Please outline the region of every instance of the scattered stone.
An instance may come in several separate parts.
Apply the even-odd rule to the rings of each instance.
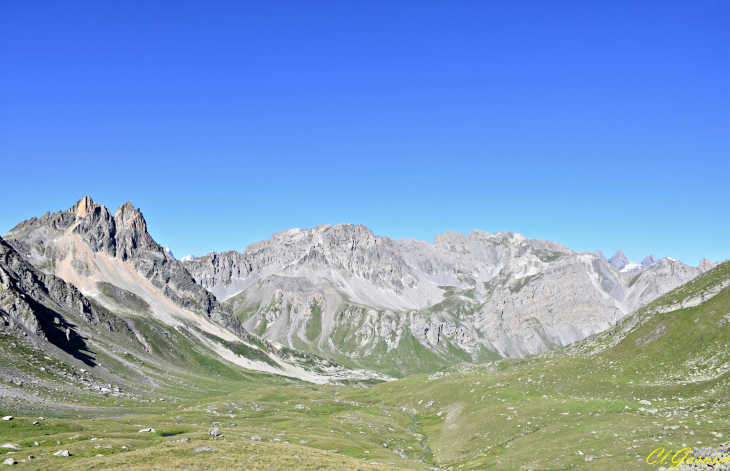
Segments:
[[[251,440],[254,440],[259,441],[263,439],[260,436],[256,435],[255,435],[251,437]]]
[[[0,445],[0,448],[10,449],[15,450],[19,450],[18,445],[7,443],[9,444],[6,444]]]
[[[592,455],[588,455],[585,457],[585,461],[592,461],[594,460],[594,456]]]
[[[15,465],[16,463],[13,458],[9,458],[4,461],[4,465]]]
[[[6,416],[2,417],[2,420],[5,421],[9,421],[14,419],[14,417],[12,416]]]
[[[35,422],[34,420],[33,425],[40,425],[40,422],[36,421]]]
[[[640,399],[639,404],[644,405],[650,406],[652,404],[651,401],[645,400],[641,400]]]
[[[202,447],[197,448],[191,453],[210,452],[214,452],[218,451],[208,446],[204,446]]]
[[[300,440],[300,443],[305,444],[309,443],[308,442],[307,440]]]
[[[156,430],[152,428],[144,428],[146,429],[142,429],[137,433],[156,433]]]
[[[53,456],[69,457],[70,455],[70,454],[69,450],[61,450],[53,454]]]

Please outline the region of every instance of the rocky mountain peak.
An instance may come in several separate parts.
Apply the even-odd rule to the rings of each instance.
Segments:
[[[606,256],[605,256],[604,252],[603,252],[599,249],[594,252],[594,255],[598,257],[599,258],[606,260]]]
[[[124,261],[133,256],[136,250],[149,250],[159,252],[164,252],[162,248],[154,241],[147,231],[146,222],[140,210],[135,208],[130,201],[119,207],[114,215],[114,221],[116,229],[117,249],[117,255]]]
[[[652,266],[658,263],[658,259],[652,255],[647,255],[643,260],[641,264],[643,269],[644,268],[648,268],[646,267]]]
[[[87,195],[87,196],[81,199],[73,206],[68,211],[75,214],[78,219],[85,217],[88,213],[99,206],[97,203],[95,203],[91,197]]]
[[[619,249],[608,261],[609,263],[617,269],[620,270],[630,263],[629,259],[624,253],[623,249]]]
[[[237,319],[231,318],[226,310],[221,308],[214,296],[196,283],[185,267],[166,252],[147,231],[147,225],[141,211],[128,202],[118,208],[113,217],[106,207],[96,203],[87,196],[65,211],[23,221],[4,237],[37,265],[52,273],[56,270],[52,260],[72,259],[74,267],[89,267],[89,260],[73,260],[77,254],[73,247],[72,236],[77,236],[95,253],[105,253],[109,256],[128,263],[135,272],[147,280],[175,304],[184,309],[204,312],[213,320],[241,335],[246,335]],[[85,269],[79,271],[78,276],[84,276]]]
[[[707,258],[703,258],[700,263],[699,267],[702,271],[706,271],[714,267],[716,264],[712,262],[708,259]]]

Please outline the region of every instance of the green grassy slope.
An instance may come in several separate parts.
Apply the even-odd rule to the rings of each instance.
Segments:
[[[480,366],[461,366],[433,376],[414,376],[399,382],[377,385],[365,392],[352,393],[359,399],[415,411],[434,454],[427,457],[441,466],[469,469],[514,469],[525,466],[531,469],[565,469],[580,464],[589,469],[647,469],[646,456],[660,446],[676,450],[686,446],[701,446],[721,442],[730,432],[730,390],[728,384],[730,365],[730,287],[701,305],[662,314],[654,311],[661,306],[672,305],[674,300],[690,298],[730,278],[730,264],[726,263],[627,318],[616,328],[558,352],[515,360],[507,360]],[[651,405],[639,404],[640,400],[649,400]],[[585,463],[587,454],[596,458]]]

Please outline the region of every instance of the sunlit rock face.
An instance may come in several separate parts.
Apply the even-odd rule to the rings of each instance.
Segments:
[[[620,318],[702,273],[713,264],[695,268],[670,259],[656,260],[648,256],[639,273],[623,273],[600,253],[578,253],[552,241],[529,239],[520,234],[474,231],[468,234],[449,231],[436,237],[433,243],[376,236],[364,226],[345,224],[334,226],[323,225],[312,229],[291,229],[273,235],[271,239],[253,244],[242,253],[232,251],[196,257],[183,263],[197,283],[213,293],[240,316],[246,328],[288,346],[357,360],[393,357],[412,337],[423,349],[448,363],[496,357],[518,357],[562,346],[611,327]],[[617,264],[623,251],[610,259]],[[316,314],[308,307],[317,305]]]

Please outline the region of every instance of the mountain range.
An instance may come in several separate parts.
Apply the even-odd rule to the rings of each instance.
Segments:
[[[271,239],[250,245],[243,253],[234,252],[212,253],[183,263],[195,280],[230,308],[250,331],[279,344],[332,357],[345,364],[384,369],[390,373],[427,371],[451,363],[521,356],[560,347],[606,329],[626,315],[700,274],[709,267],[690,267],[668,257],[650,264],[639,274],[625,273],[598,255],[575,252],[555,242],[530,239],[516,233],[447,232],[436,237],[433,244],[412,239],[396,241],[375,235],[364,226],[345,224],[335,226],[323,225],[313,229],[291,229],[273,235]],[[414,365],[412,358],[422,359]]]
[[[3,238],[40,273],[57,276],[111,312],[139,313],[119,303],[119,297],[140,298],[150,316],[177,329],[194,322],[198,331],[213,332],[220,341],[266,342],[277,368],[293,368],[289,373],[307,376],[272,353],[283,348],[324,357],[353,370],[364,369],[393,376],[434,371],[451,364],[522,356],[561,347],[613,326],[620,319],[712,267],[709,261],[693,268],[673,259],[647,257],[640,273],[626,272],[629,263],[622,251],[607,261],[601,254],[577,252],[551,241],[530,239],[516,233],[448,232],[438,235],[432,243],[411,239],[398,241],[376,235],[364,226],[347,224],[287,230],[237,252],[213,253],[179,262],[150,236],[142,212],[127,202],[113,213],[87,196],[67,210],[22,221]],[[272,366],[238,359],[245,366],[266,369]],[[209,344],[211,339],[200,333],[197,340]]]
[[[346,224],[284,231],[241,252],[213,253],[181,262],[151,237],[141,210],[128,202],[113,213],[87,196],[67,210],[23,221],[0,239],[0,435],[4,460],[38,469],[144,469],[169,467],[279,469],[311,468],[362,469],[364,458],[372,469],[599,469],[645,469],[647,456],[659,446],[698,446],[693,456],[727,456],[730,317],[730,262],[690,267],[670,258],[652,260],[638,273],[626,273],[598,254],[573,251],[555,242],[530,239],[516,233],[443,233],[432,242],[383,238],[364,227]]]

